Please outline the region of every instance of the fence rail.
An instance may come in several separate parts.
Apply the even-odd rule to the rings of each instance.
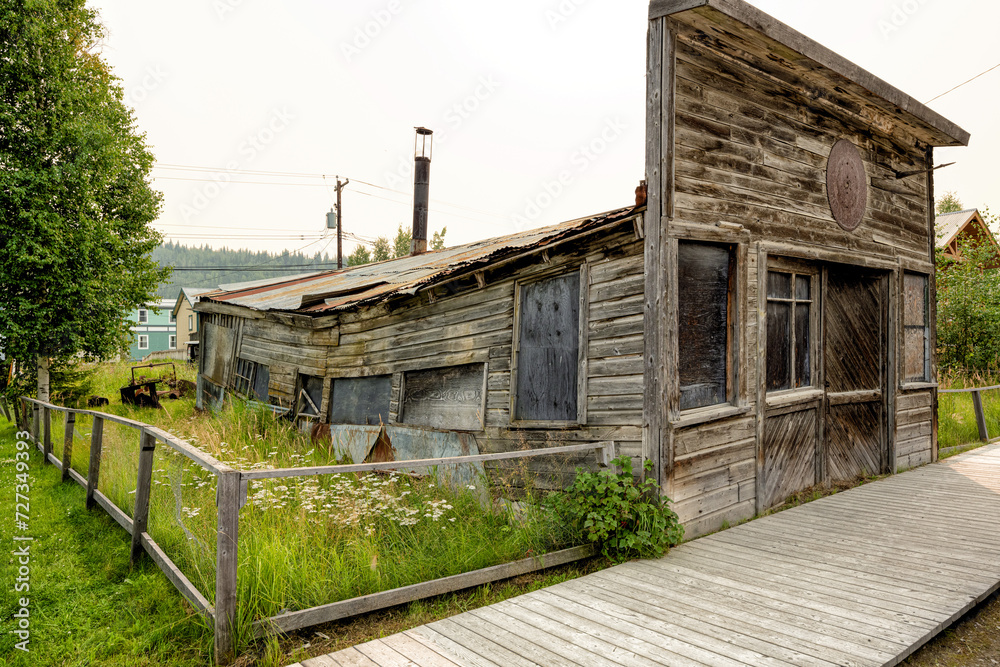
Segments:
[[[939,390],[938,394],[955,393],[971,393],[976,417],[978,433],[981,441],[986,443],[990,442],[990,438],[987,427],[985,413],[982,401],[982,392],[1000,389],[1000,385],[993,385],[995,386],[983,387]]]
[[[5,402],[0,410],[21,428],[43,453],[43,461],[61,470],[63,481],[73,480],[86,489],[86,508],[101,507],[131,535],[130,561],[134,564],[145,552],[187,600],[213,626],[215,663],[226,664],[234,658],[234,630],[237,608],[237,582],[239,535],[239,513],[246,501],[249,480],[434,467],[598,450],[600,465],[610,466],[614,455],[614,443],[609,441],[493,454],[350,465],[244,471],[230,467],[178,437],[149,424],[97,411],[68,408],[21,396],[19,411],[15,402],[12,420]],[[215,606],[181,571],[147,531],[154,456],[157,444],[161,442],[216,476],[217,534]],[[592,547],[587,545],[422,583],[258,620],[252,624],[255,636],[280,633],[494,581],[585,558],[595,553]],[[132,518],[98,489],[105,422],[131,427],[138,432],[135,502]],[[86,477],[71,468],[73,440],[77,414],[93,417],[87,473]],[[65,427],[62,459],[52,454],[51,412],[64,413]]]

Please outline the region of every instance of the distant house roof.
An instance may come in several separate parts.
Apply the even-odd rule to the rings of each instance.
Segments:
[[[172,312],[176,316],[182,302],[185,298],[192,306],[199,300],[200,295],[217,290],[214,288],[195,288],[183,287],[179,290],[177,298],[173,301]]]
[[[530,252],[540,251],[564,240],[583,236],[625,222],[638,214],[636,208],[630,207],[550,226],[468,244],[344,269],[233,285],[222,285],[219,290],[203,295],[202,302],[216,302],[241,306],[263,311],[292,311],[312,315],[322,315],[383,301],[394,295],[414,295],[421,289]]]
[[[978,209],[968,209],[937,216],[935,221],[936,239],[936,247],[944,250],[946,256],[958,259],[961,255],[958,245],[959,241],[963,239],[981,240],[986,239],[993,247],[1000,263],[1000,245],[979,213]]]

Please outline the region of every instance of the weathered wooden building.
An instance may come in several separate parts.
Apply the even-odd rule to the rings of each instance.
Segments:
[[[911,467],[935,459],[934,263],[933,146],[966,145],[969,134],[898,90],[740,0],[654,0],[650,6],[647,119],[648,204],[489,241],[357,268],[205,295],[197,307],[205,319],[203,375],[211,382],[286,403],[333,422],[396,422],[475,433],[481,452],[567,441],[614,440],[622,452],[654,460],[654,472],[692,536],[750,516],[813,484]]]

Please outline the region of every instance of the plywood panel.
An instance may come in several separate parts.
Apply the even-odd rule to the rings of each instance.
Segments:
[[[455,430],[478,431],[483,429],[483,395],[485,364],[469,364],[461,366],[408,372],[404,374],[403,401],[400,419],[401,423],[427,426],[444,430]]]

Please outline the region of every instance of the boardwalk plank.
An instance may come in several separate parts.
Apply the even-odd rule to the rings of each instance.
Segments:
[[[702,543],[695,542],[691,545],[693,550],[707,558],[712,558],[719,562],[733,562],[751,563],[763,561],[790,568],[798,568],[803,580],[815,580],[829,585],[840,584],[850,589],[863,591],[872,596],[886,596],[889,600],[911,606],[928,614],[928,618],[941,616],[940,607],[937,596],[929,593],[919,593],[901,584],[899,580],[873,576],[861,577],[860,573],[832,567],[825,569],[816,568],[817,563],[793,556],[744,547],[736,543],[722,543],[718,541]]]
[[[413,660],[422,667],[461,667],[460,663],[455,662],[445,655],[444,651],[439,648],[431,648],[413,638],[405,633],[401,633],[382,638],[382,643],[395,650],[402,655]]]
[[[853,489],[682,545],[659,560],[632,562],[340,652],[300,662],[297,667],[543,667],[721,665],[885,667],[895,665],[1000,586],[1000,445],[991,445],[951,459]]]
[[[744,595],[759,596],[783,604],[790,609],[798,608],[812,615],[817,620],[883,640],[891,651],[906,645],[907,625],[888,616],[880,618],[861,608],[854,608],[849,604],[841,605],[815,599],[816,596],[802,597],[796,592],[790,593],[778,586],[762,586],[752,580],[744,581],[736,577],[721,577],[692,568],[664,562],[653,562],[648,564],[644,562],[650,574],[660,571],[693,578],[700,581],[737,591]]]
[[[515,665],[518,663],[510,662],[501,664],[489,660],[473,650],[469,644],[460,641],[461,635],[457,639],[443,634],[437,630],[442,628],[447,629],[443,624],[435,629],[428,625],[419,627],[402,633],[433,650],[438,650],[446,652],[460,662],[463,666],[472,667],[502,667],[507,664]],[[538,664],[529,662],[528,666]]]
[[[534,593],[532,603],[539,613],[554,617],[565,614],[573,615],[587,620],[597,633],[604,633],[611,639],[613,633],[619,633],[647,644],[654,655],[662,655],[664,650],[677,652],[714,665],[731,665],[735,667],[748,664],[771,667],[779,667],[796,664],[785,660],[780,660],[769,655],[708,638],[673,624],[661,623],[657,631],[651,631],[638,615],[623,614],[611,605],[603,604],[598,600],[581,598],[573,599],[569,596],[541,591]]]
[[[641,599],[634,595],[626,595],[627,587],[619,585],[615,591],[602,589],[589,579],[579,579],[555,588],[546,589],[547,593],[582,602],[589,601],[609,615],[662,634],[669,634],[723,653],[729,645],[736,649],[743,648],[807,667],[829,667],[846,664],[850,659],[846,654],[830,653],[830,649],[817,647],[780,632],[769,632],[766,641],[755,636],[762,628],[757,618],[747,615],[748,621],[738,621],[739,611],[730,608],[731,618],[710,611],[710,604],[702,608],[687,605],[676,598],[671,600],[658,596],[643,595]]]
[[[668,586],[658,587],[655,580],[643,572],[616,568],[610,577],[604,577],[601,571],[588,577],[615,590],[629,588],[642,600],[655,595],[670,600],[679,598],[682,602],[696,608],[707,609],[726,617],[739,614],[750,623],[756,623],[769,633],[784,632],[828,650],[837,650],[854,657],[858,664],[881,664],[898,649],[898,644],[883,642],[868,635],[826,624],[820,616],[794,606],[720,587],[681,577],[669,578]]]
[[[938,610],[930,610],[915,606],[910,601],[886,591],[867,588],[855,582],[833,581],[812,575],[811,570],[784,563],[765,562],[749,560],[729,553],[702,548],[697,550],[686,550],[686,556],[710,561],[716,571],[724,571],[730,568],[734,568],[765,581],[771,581],[817,591],[838,598],[857,603],[871,604],[876,601],[879,608],[927,620],[940,620],[942,613]]]

